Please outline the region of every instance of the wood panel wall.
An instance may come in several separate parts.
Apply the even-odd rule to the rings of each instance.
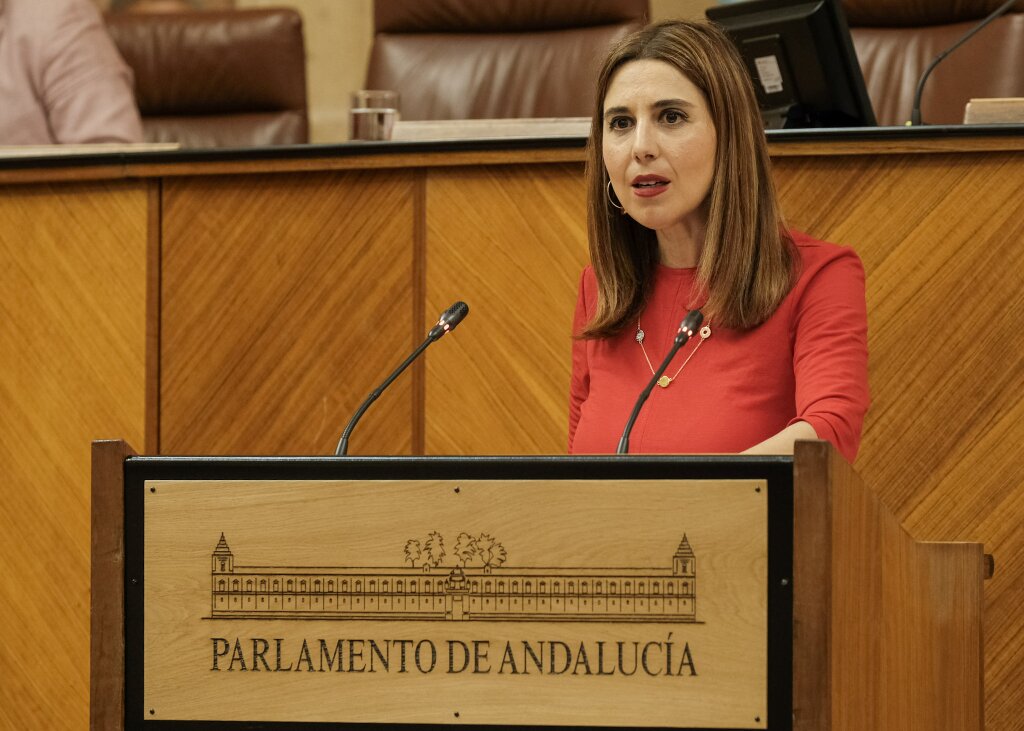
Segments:
[[[416,172],[349,171],[296,174],[181,178],[167,181],[164,197],[162,241],[160,384],[160,452],[167,454],[332,454],[344,425],[370,391],[411,351],[414,312],[420,312],[414,205],[419,185]],[[396,383],[352,433],[351,454],[409,454],[413,438],[413,380],[407,377]]]
[[[985,664],[987,728],[1007,731],[1020,727],[1020,710],[1024,703],[1024,563],[1024,383],[1024,202],[1019,193],[1024,176],[1024,158],[1018,153],[991,152],[974,155],[968,164],[960,155],[870,155],[775,158],[782,197],[790,224],[824,238],[854,246],[866,265],[868,293],[871,405],[856,469],[916,540],[979,541],[995,556],[996,572],[985,588]]]
[[[0,727],[65,726],[64,719],[85,719],[88,573],[88,439],[125,436],[137,449],[172,454],[330,454],[355,405],[419,342],[438,312],[460,297],[472,307],[466,323],[438,343],[376,403],[352,437],[353,454],[508,454],[564,452],[571,320],[578,273],[586,258],[581,154],[562,151],[431,155],[346,161],[332,158],[224,166],[156,167],[134,172],[153,181],[7,185],[0,201],[0,444],[9,488],[0,507],[12,530],[0,533],[0,557],[14,568],[2,577],[0,664],[25,670],[0,686]],[[986,708],[988,729],[1016,730],[1024,700],[1024,522],[1024,365],[1024,251],[1023,153],[885,150],[863,145],[800,148],[778,145],[774,157],[784,207],[794,227],[857,248],[867,269],[873,403],[856,469],[916,539],[981,541],[996,560],[996,576],[986,583]],[[41,559],[59,575],[55,584],[31,568]],[[146,288],[147,234],[156,269]],[[153,302],[147,363],[147,297]],[[45,662],[31,648],[49,647]]]
[[[150,196],[145,181],[4,187],[0,202],[0,526],[0,729],[84,729],[88,722],[89,675],[90,441],[99,437],[123,436],[142,446],[145,438],[147,221]]]
[[[525,168],[506,166],[430,171],[428,184],[427,229],[427,317],[441,311],[454,299],[465,299],[472,310],[462,326],[427,354],[426,416],[426,454],[565,454],[567,435],[567,398],[570,368],[571,326],[578,276],[587,260],[585,198],[580,165],[566,164]]]

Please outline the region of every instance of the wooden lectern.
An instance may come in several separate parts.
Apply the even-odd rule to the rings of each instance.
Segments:
[[[384,458],[139,457],[122,441],[93,446],[91,729],[333,729],[359,724],[405,727],[781,729],[821,730],[983,729],[982,590],[987,563],[979,544],[921,543],[911,540],[846,463],[823,442],[800,442],[794,457],[731,456]]]

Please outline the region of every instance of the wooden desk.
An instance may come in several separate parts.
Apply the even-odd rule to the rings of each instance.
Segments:
[[[0,665],[13,669],[0,684],[0,703],[22,727],[85,726],[88,690],[89,441],[124,437],[151,454],[329,454],[356,405],[422,338],[432,319],[455,299],[466,299],[473,312],[457,332],[435,347],[372,408],[352,437],[353,454],[532,454],[564,451],[571,320],[578,273],[586,260],[582,140],[512,143],[367,145],[273,150],[153,153],[0,162],[0,457],[6,479],[0,551],[5,568],[0,584]],[[789,223],[822,238],[855,246],[867,266],[872,402],[857,468],[916,539],[979,540],[996,556],[997,574],[987,585],[986,707],[989,729],[1015,729],[1023,705],[1024,569],[1024,487],[1019,470],[1024,461],[1024,198],[1024,136],[921,131],[833,137],[773,136],[771,148]]]

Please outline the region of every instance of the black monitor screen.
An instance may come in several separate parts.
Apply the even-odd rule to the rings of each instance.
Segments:
[[[751,0],[743,2],[707,8],[708,19],[723,28],[734,40],[751,74],[766,128],[848,127],[872,126],[876,123],[844,16],[837,0]]]

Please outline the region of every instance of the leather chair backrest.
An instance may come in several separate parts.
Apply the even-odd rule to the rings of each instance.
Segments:
[[[291,9],[108,14],[108,29],[123,57],[134,72],[136,93],[147,141],[180,143],[184,147],[242,147],[308,143],[308,124],[305,58],[301,16]]]
[[[883,125],[901,125],[910,119],[916,87],[920,76],[935,57],[1001,4],[1001,0],[845,0],[844,8],[857,54],[878,122]],[[937,67],[927,81],[922,99],[922,120],[932,124],[958,124],[962,122],[966,104],[972,98],[999,97],[1024,97],[1024,12],[1010,12],[987,27],[950,55]]]
[[[850,26],[904,27],[917,27],[948,24],[981,19],[1000,6],[1006,0],[841,0]]]
[[[591,115],[597,71],[610,45],[647,22],[648,0],[384,0],[375,0],[375,37],[366,82],[367,88],[399,91],[402,120],[544,117],[579,117]]]

